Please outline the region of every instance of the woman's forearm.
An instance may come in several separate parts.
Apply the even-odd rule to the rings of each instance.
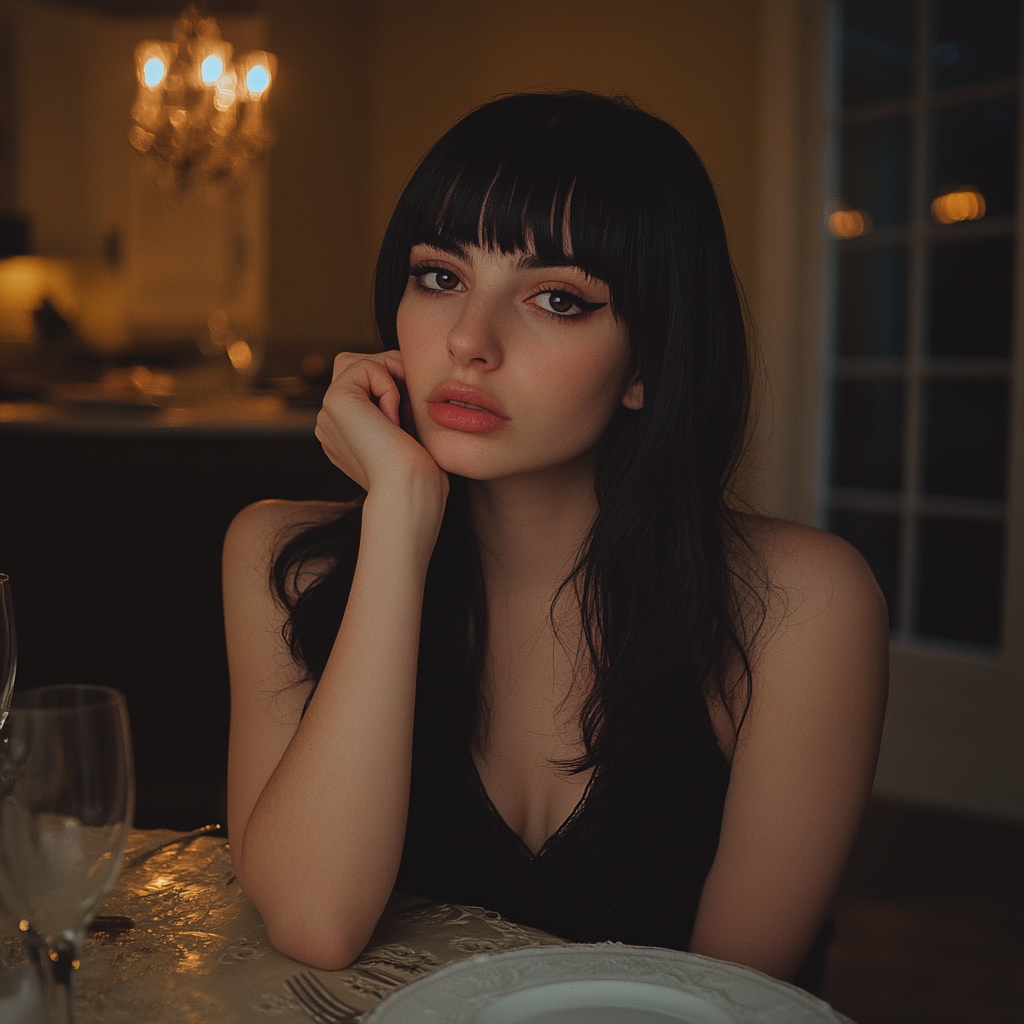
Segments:
[[[400,862],[407,815],[419,632],[425,575],[440,520],[436,496],[426,487],[414,485],[371,492],[364,503],[359,554],[348,603],[331,655],[308,710],[248,818],[238,870],[241,883],[262,914],[272,941],[283,951],[315,966],[338,968],[353,960],[365,945],[389,897]]]

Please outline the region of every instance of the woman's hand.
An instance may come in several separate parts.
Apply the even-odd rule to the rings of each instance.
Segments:
[[[379,354],[342,352],[335,358],[333,378],[317,420],[316,436],[333,464],[368,492],[390,475],[407,474],[435,484],[443,502],[448,490],[447,476],[413,435],[412,421],[404,391],[404,367],[401,352],[387,351]]]

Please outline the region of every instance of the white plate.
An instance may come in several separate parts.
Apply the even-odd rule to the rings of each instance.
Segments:
[[[521,949],[493,955],[478,956],[440,970],[392,994],[365,1018],[365,1024],[570,1024],[838,1024],[843,1020],[824,1002],[795,987],[741,966],[695,955],[657,948],[601,944]]]

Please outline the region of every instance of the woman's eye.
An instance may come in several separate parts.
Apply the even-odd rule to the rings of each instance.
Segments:
[[[567,292],[557,291],[543,292],[537,296],[538,304],[546,311],[561,315],[571,314],[575,308],[582,312],[581,304],[577,297]]]
[[[422,287],[432,291],[452,291],[457,289],[461,282],[457,275],[451,271],[441,268],[420,268],[412,271],[413,276],[417,277]]]
[[[570,318],[593,312],[608,304],[603,302],[588,302],[571,292],[559,290],[551,290],[539,293],[535,297],[539,306],[546,311],[564,318]]]

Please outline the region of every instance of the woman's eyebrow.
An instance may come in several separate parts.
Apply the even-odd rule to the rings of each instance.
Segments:
[[[585,278],[591,277],[568,257],[558,260],[547,259],[532,253],[522,253],[515,262],[515,270],[528,270],[554,268],[567,269],[575,271]]]
[[[460,259],[464,260],[468,258],[468,251],[466,247],[457,242],[438,238],[417,242],[411,247],[414,249],[421,246],[450,254]]]

